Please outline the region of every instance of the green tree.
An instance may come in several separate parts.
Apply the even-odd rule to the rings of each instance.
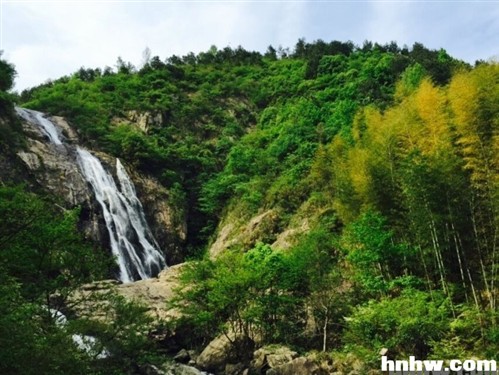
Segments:
[[[190,324],[204,331],[208,338],[218,332],[222,332],[232,339],[239,353],[246,353],[256,336],[269,343],[296,339],[299,329],[300,316],[303,312],[301,300],[297,297],[301,294],[303,284],[297,267],[281,252],[272,250],[269,245],[260,244],[244,254],[232,251],[226,252],[214,261],[205,260],[194,264],[183,274],[183,289],[179,290],[175,305],[180,308],[184,315],[182,324]]]
[[[387,348],[398,357],[402,358],[413,355],[419,358],[425,358],[430,353],[433,343],[442,339],[448,331],[452,315],[448,303],[442,295],[433,295],[433,297],[428,293],[407,288],[400,296],[393,298],[384,298],[379,301],[371,301],[364,305],[357,307],[353,314],[347,318],[347,329],[345,335],[345,342],[351,350],[367,349],[373,362],[379,360],[378,352],[382,348]]]
[[[14,65],[10,63],[3,59],[0,59],[0,91],[4,92],[9,90],[13,87],[14,79],[16,75],[16,71]],[[0,51],[0,58],[1,56],[3,51]]]
[[[41,199],[33,193],[25,192],[22,187],[2,187],[0,191],[0,250],[2,254],[0,261],[6,272],[20,282],[22,286],[21,291],[26,298],[36,301],[47,301],[52,294],[56,292],[66,297],[76,287],[97,277],[101,277],[106,271],[106,264],[104,253],[97,252],[85,241],[77,230],[78,210],[64,211],[57,205]]]
[[[359,217],[359,219],[349,225],[345,230],[339,243],[345,253],[347,261],[353,266],[353,277],[360,285],[363,291],[371,296],[383,296],[387,294],[392,286],[397,285],[397,279],[407,274],[408,266],[412,263],[413,253],[407,245],[394,243],[393,232],[387,229],[386,219],[374,212],[367,212]]]
[[[0,187],[0,194],[0,332],[0,372],[34,374],[47,373],[62,374],[67,373],[84,374],[90,371],[91,359],[79,350],[74,344],[70,335],[55,323],[50,309],[59,310],[69,294],[82,284],[104,275],[106,262],[104,256],[99,256],[90,245],[84,242],[77,230],[78,211],[68,211],[62,212],[60,207],[31,193],[26,192],[22,187]]]

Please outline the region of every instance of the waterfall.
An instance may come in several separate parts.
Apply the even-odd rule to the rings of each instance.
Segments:
[[[77,151],[79,164],[83,174],[94,190],[95,196],[102,209],[109,235],[112,253],[116,257],[120,272],[120,280],[126,283],[134,280],[151,278],[159,273],[166,265],[158,245],[154,239],[145,218],[142,206],[136,195],[134,186],[118,158],[116,162],[117,174],[121,189],[118,188],[113,178],[103,167],[99,160],[85,149],[78,147]]]
[[[93,189],[95,197],[101,207],[108,232],[112,254],[116,259],[119,270],[119,280],[125,283],[156,276],[166,265],[163,255],[147,223],[142,205],[136,194],[135,188],[120,160],[116,158],[116,173],[119,184],[119,188],[110,173],[105,170],[99,159],[83,148],[77,147],[76,152],[77,156],[76,161],[83,176]],[[51,143],[57,146],[63,145],[56,125],[46,118],[43,113],[27,109],[15,107],[18,115],[30,123],[40,128],[49,139]],[[60,151],[70,147],[66,145]]]
[[[44,114],[40,112],[28,109],[16,107],[15,109],[19,116],[31,123],[37,125],[53,144],[58,145],[62,145],[62,141],[60,139],[59,134],[55,125],[51,121],[44,117]]]

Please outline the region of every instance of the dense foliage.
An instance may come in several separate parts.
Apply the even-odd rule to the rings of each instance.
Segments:
[[[186,289],[178,293],[183,299],[176,302],[186,315],[178,324],[194,328],[200,337],[192,336],[192,344],[200,344],[220,332],[240,334],[243,351],[256,342],[290,344],[302,350],[345,351],[355,353],[372,366],[381,347],[388,347],[395,356],[445,357],[498,356],[499,338],[497,323],[498,235],[499,66],[495,63],[479,62],[474,68],[449,56],[444,50],[432,51],[417,43],[412,48],[366,43],[360,48],[350,43],[299,40],[293,51],[270,49],[264,54],[229,48],[167,59],[151,58],[139,69],[119,59],[116,69],[87,69],[22,93],[18,99],[26,106],[67,117],[79,130],[85,141],[123,158],[156,177],[171,190],[177,206],[187,210],[189,255],[200,254],[217,234],[217,226],[227,220],[241,223],[270,210],[278,215],[273,226],[259,234],[257,240],[241,241],[217,258],[194,261],[185,276]],[[287,250],[270,247],[279,234],[296,226],[306,227]],[[138,113],[159,119],[140,129],[133,118]]]
[[[176,192],[175,197],[188,209],[189,243],[193,251],[205,245],[228,198],[238,195],[257,211],[263,199],[270,204],[287,202],[291,209],[295,208],[307,193],[306,183],[297,184],[307,174],[319,143],[330,141],[336,133],[347,132],[359,106],[371,103],[383,108],[391,103],[396,81],[408,66],[416,66],[441,83],[448,82],[453,68],[464,64],[450,58],[444,51],[431,51],[416,43],[411,50],[401,49],[394,44],[383,46],[367,43],[360,49],[349,43],[319,41],[311,44],[301,40],[289,56],[283,51],[278,55],[271,46],[265,55],[239,48],[212,49],[199,55],[173,56],[164,62],[158,57],[151,57],[139,70],[119,58],[115,69],[81,69],[72,75],[22,93],[20,98],[25,106],[67,117],[81,132],[84,139],[160,178],[162,182]],[[151,125],[146,132],[130,124],[131,111],[148,114],[159,119],[157,126]]]
[[[151,321],[144,316],[144,309],[111,294],[105,296],[107,313],[114,317],[111,321],[96,323],[91,316],[60,325],[60,311],[67,313],[79,302],[68,297],[83,284],[105,277],[109,262],[101,249],[95,249],[83,239],[77,228],[78,210],[64,211],[52,201],[27,192],[21,187],[0,187],[0,198],[0,372],[4,374],[109,374],[113,373],[120,374],[137,362],[149,346],[144,330]],[[89,334],[98,338],[98,350],[87,352],[74,343],[74,334]],[[104,349],[113,356],[104,360],[97,356]]]

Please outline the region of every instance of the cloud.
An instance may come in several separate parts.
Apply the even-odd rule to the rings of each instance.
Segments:
[[[208,50],[212,44],[219,47],[243,45],[247,49],[265,50],[268,44],[290,44],[297,40],[303,28],[301,20],[305,5],[298,3],[236,3],[216,2],[194,3],[166,2],[162,3],[140,2],[113,2],[91,3],[79,2],[57,3],[40,1],[36,3],[9,3],[4,6],[3,43],[6,58],[14,63],[19,74],[15,84],[18,90],[73,72],[82,66],[91,67],[113,65],[118,56],[135,64],[140,64],[143,49],[149,47],[153,54],[165,58],[174,54],[180,55]]]
[[[86,6],[81,3],[72,3],[68,5],[48,6],[41,2],[17,4],[13,3],[4,5],[3,40],[3,46],[6,58],[15,64],[18,75],[16,88],[21,88],[43,82],[50,78],[56,78],[64,74],[68,74],[83,65],[92,66],[110,62],[108,58],[108,53],[116,53],[121,49],[119,45],[105,42],[106,38],[100,35],[101,25],[119,25],[120,19],[115,17],[110,8],[109,4],[97,4],[93,6]],[[112,29],[108,27],[108,32],[113,33]],[[16,32],[21,29],[21,33]]]
[[[269,44],[293,48],[298,38],[305,37],[309,42],[317,39],[351,41],[360,44],[366,39],[385,43],[393,40],[410,45],[418,40],[431,48],[445,47],[452,55],[471,61],[499,54],[496,43],[499,32],[499,7],[495,3],[405,2],[380,1],[362,2],[264,1],[204,1],[192,2],[170,1],[161,2],[155,1],[44,1],[16,2],[11,0],[3,3],[2,30],[3,34],[2,47],[8,60],[16,65],[17,72],[16,89],[20,90],[74,72],[82,66],[95,67],[113,66],[119,56],[136,65],[141,63],[143,50],[147,47],[163,59],[174,54],[179,55],[208,50],[212,44],[222,48],[228,45],[234,48],[240,45],[247,49],[264,52]]]
[[[435,49],[444,48],[453,56],[467,61],[471,63],[480,58],[486,58],[499,52],[497,42],[499,35],[499,8],[497,3],[485,2],[446,2],[438,1],[392,2],[370,2],[372,15],[366,31],[375,41],[384,42],[395,40],[400,44],[411,46],[416,42],[420,42],[429,48]]]
[[[399,2],[373,2],[368,4],[370,15],[369,20],[365,27],[365,35],[370,37],[365,39],[368,39],[380,43],[388,43],[395,40],[401,43],[407,42],[411,33],[412,28],[409,21],[407,20],[411,18],[411,9],[410,4]]]

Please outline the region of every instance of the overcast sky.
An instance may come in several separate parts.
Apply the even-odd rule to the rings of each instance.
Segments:
[[[351,1],[267,1],[162,1],[158,0],[142,1],[112,0],[91,1],[1,0],[0,49],[4,51],[3,57],[15,65],[17,70],[16,91],[74,72],[82,66],[89,68],[114,66],[119,56],[135,65],[140,65],[144,48],[149,47],[153,56],[157,55],[164,59],[172,54],[181,55],[208,50],[211,45],[236,47],[241,45],[246,49],[264,52],[269,44],[293,48],[299,37],[311,42],[317,39],[351,41],[359,45],[365,40],[382,43],[393,41],[410,46],[417,41],[430,48],[444,48],[453,56],[472,63],[479,59],[497,58],[499,54],[499,1]]]

